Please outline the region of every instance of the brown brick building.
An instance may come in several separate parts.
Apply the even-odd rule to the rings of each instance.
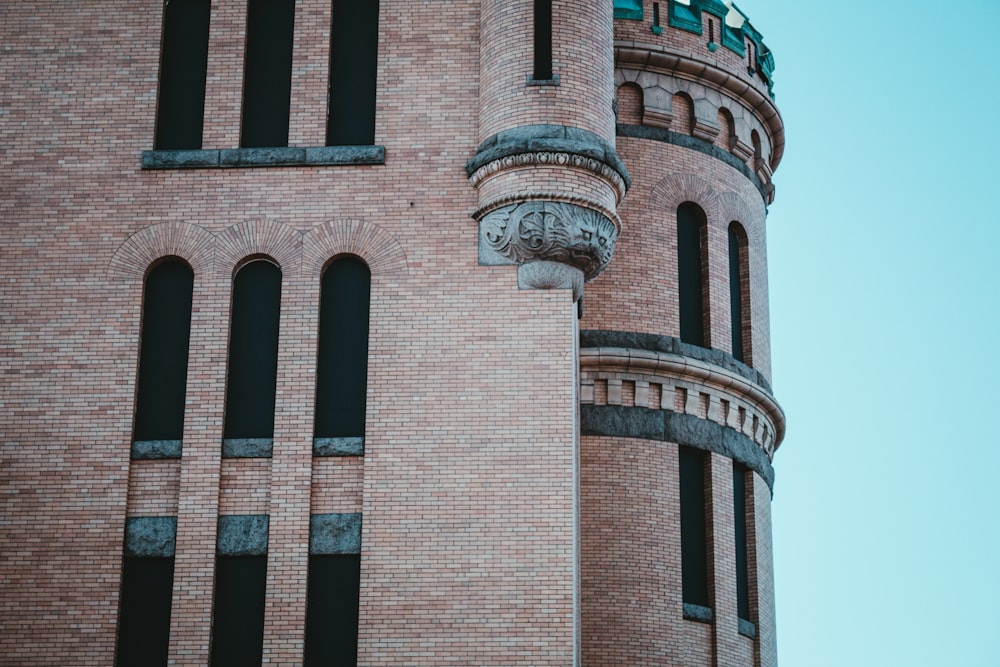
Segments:
[[[776,664],[770,527],[771,461],[785,423],[771,390],[765,219],[783,146],[783,126],[770,92],[773,60],[760,35],[734,6],[718,0],[167,0],[29,0],[0,4],[0,371],[0,665],[772,665]]]

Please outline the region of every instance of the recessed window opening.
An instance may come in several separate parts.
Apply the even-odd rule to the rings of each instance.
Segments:
[[[552,53],[552,0],[534,0],[534,67],[533,78],[537,80],[553,80]]]
[[[120,667],[157,667],[167,665],[174,566],[174,557],[148,557],[126,556],[123,560],[118,636],[115,666]]]
[[[749,469],[734,461],[733,466],[734,526],[735,530],[737,610],[739,619],[750,621],[750,604],[748,526],[750,519],[747,513],[747,498]]]
[[[154,148],[160,150],[183,149],[200,149],[202,145],[203,124],[210,13],[210,0],[168,0],[164,3],[163,26],[158,98]]]
[[[653,3],[653,25],[659,27],[660,25],[660,7],[659,3]]]
[[[187,264],[174,257],[161,262],[151,269],[145,279],[136,398],[136,405],[133,441],[182,440],[194,273]]]
[[[273,438],[281,283],[281,271],[274,263],[262,259],[247,263],[238,270],[234,278],[231,316],[224,438]]]
[[[682,342],[707,347],[706,325],[705,262],[705,236],[708,230],[704,213],[696,204],[686,201],[677,209],[678,267],[678,293],[680,325],[680,337]]]
[[[715,28],[713,19],[709,18],[708,20],[709,30],[709,42],[714,44],[715,40]]]
[[[365,419],[371,273],[366,264],[358,257],[346,256],[331,263],[323,273],[321,285],[320,324],[317,374],[315,438],[364,436]]]
[[[682,598],[684,603],[706,607],[710,607],[708,577],[707,517],[706,504],[706,453],[700,450],[687,447],[679,447],[681,532]]]
[[[375,125],[379,5],[378,0],[334,0],[332,10],[330,52],[329,104],[326,145],[374,145]]]
[[[731,313],[732,351],[734,358],[749,364],[751,359],[749,284],[748,249],[747,236],[741,225],[735,221],[730,224],[728,232],[729,246],[730,313]]]
[[[241,147],[283,147],[288,145],[289,116],[290,112],[292,56],[295,0],[249,0],[245,46],[241,143]]]
[[[216,560],[215,585],[210,666],[215,667],[242,667],[261,664],[263,651],[264,615],[267,555],[241,556],[220,556]]]
[[[356,554],[338,555],[310,555],[309,563],[304,667],[318,667],[332,665],[343,667],[353,667],[357,665],[357,649],[360,587],[360,555]]]

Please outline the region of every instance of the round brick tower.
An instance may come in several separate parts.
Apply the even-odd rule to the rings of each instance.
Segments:
[[[618,211],[623,224],[612,264],[587,288],[581,324],[581,503],[582,653],[584,665],[772,665],[776,663],[770,523],[770,503],[774,478],[771,459],[784,434],[784,414],[771,392],[765,222],[774,191],[770,177],[780,161],[784,142],[782,122],[771,93],[772,56],[755,29],[731,2],[615,0],[614,47],[617,124],[616,148],[633,181]]]
[[[479,146],[466,168],[471,182],[478,190],[479,251],[481,265],[518,264],[518,284],[523,288],[572,288],[575,300],[581,296],[584,282],[594,279],[609,264],[621,224],[616,210],[628,187],[629,177],[614,149],[615,137],[611,0],[580,3],[554,3],[549,0],[510,3],[503,0],[482,0],[481,8]]]

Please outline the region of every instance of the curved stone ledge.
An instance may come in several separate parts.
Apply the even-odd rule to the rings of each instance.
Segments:
[[[479,238],[479,260],[482,265],[527,265],[531,263],[557,263],[567,265],[581,271],[585,280],[591,280],[602,272],[611,260],[618,233],[617,225],[606,216],[589,208],[564,202],[542,201],[527,201],[507,205],[490,211],[480,219]],[[560,285],[547,285],[544,279],[533,280],[529,287],[567,286],[554,279]]]
[[[625,191],[631,186],[631,179],[625,166],[617,154],[613,145],[595,133],[574,127],[558,125],[531,125],[513,128],[493,135],[480,144],[475,155],[466,165],[467,174],[475,185],[486,176],[502,169],[539,164],[563,164],[591,170],[605,177],[617,177]]]
[[[785,143],[783,121],[775,103],[768,95],[734,74],[712,63],[694,58],[689,55],[667,50],[659,45],[630,41],[617,41],[615,45],[615,67],[629,67],[681,77],[710,87],[742,101],[746,107],[752,111],[765,126],[771,138],[772,149],[770,163],[772,171],[776,169],[782,157]]]
[[[706,348],[682,342],[679,338],[669,336],[645,333],[607,330],[580,330],[580,348],[600,347],[629,348],[674,354],[710,363],[736,373],[773,394],[770,384],[761,372],[738,360],[730,354],[723,351]]]
[[[626,124],[618,124],[615,129],[618,136],[652,140],[693,150],[721,161],[739,172],[751,182],[761,195],[766,206],[773,202],[774,185],[764,184],[761,180],[746,164],[733,154],[722,149],[709,141],[688,135],[661,128],[647,126]]]
[[[628,382],[635,387],[634,405],[641,407],[660,408],[706,419],[748,437],[770,459],[781,443],[785,429],[784,413],[769,391],[739,374],[711,363],[678,354],[622,347],[589,347],[580,349],[581,403],[602,404],[597,385],[607,386],[605,401],[608,405],[624,405],[623,383]],[[650,386],[657,387],[660,397],[659,403],[649,400]]]
[[[743,464],[761,476],[773,493],[774,469],[765,451],[748,436],[720,424],[688,414],[675,413],[667,410],[609,405],[581,405],[581,436],[627,437],[674,443],[724,455]]]

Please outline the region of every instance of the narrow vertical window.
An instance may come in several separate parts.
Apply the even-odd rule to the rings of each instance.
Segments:
[[[678,284],[680,335],[682,342],[705,347],[707,342],[705,320],[705,274],[704,237],[706,230],[705,215],[698,206],[686,201],[677,209],[678,266]]]
[[[309,560],[304,661],[305,667],[319,667],[329,665],[341,667],[354,667],[357,663],[357,648],[360,594],[360,566],[362,515],[358,513],[341,514],[313,514],[310,518]]]
[[[738,618],[750,622],[749,562],[748,555],[748,530],[747,501],[746,496],[748,484],[747,479],[749,472],[747,468],[734,461],[733,466],[733,482],[736,571],[736,585]]]
[[[295,0],[249,0],[245,48],[241,147],[287,147],[290,109],[293,33]]]
[[[116,660],[116,667],[158,667],[167,665],[174,566],[174,549],[176,534],[176,517],[134,517],[127,520],[125,532],[125,545],[122,569]]]
[[[730,301],[732,340],[732,352],[735,358],[746,363],[750,362],[749,348],[750,314],[748,290],[749,286],[747,237],[741,225],[733,221],[729,227],[729,261]]]
[[[686,447],[679,447],[681,534],[682,599],[685,604],[708,608],[709,606],[706,493],[705,477],[706,471],[706,454],[702,451]]]
[[[144,288],[140,349],[133,442],[170,441],[178,443],[177,451],[179,456],[179,443],[182,439],[192,302],[193,272],[187,264],[177,259],[169,259],[158,264],[147,275]],[[133,445],[133,458],[144,448]]]
[[[334,0],[332,10],[328,98],[327,145],[374,145],[375,128],[379,0]]]
[[[315,438],[364,437],[365,424],[366,390],[370,297],[370,271],[363,261],[355,257],[345,257],[330,264],[323,274],[321,285],[320,323],[316,397]]]
[[[243,667],[247,665],[260,665],[262,660],[267,555],[239,556],[220,556],[216,559],[215,590],[210,667]]]
[[[225,515],[218,518],[217,549],[212,624],[210,666],[215,667],[242,667],[261,664],[263,648],[269,517],[265,515]]]
[[[159,149],[201,149],[202,138],[210,15],[210,0],[165,0],[164,12],[158,100],[154,148]]]
[[[245,265],[236,273],[233,289],[224,433],[225,439],[264,439],[273,438],[281,282],[281,270],[268,260],[256,260]]]
[[[306,634],[304,667],[315,667],[333,665],[344,667],[354,667],[357,663],[357,648],[360,586],[360,554],[342,554],[338,555],[310,555],[309,562]]]
[[[552,0],[534,0],[534,67],[533,78],[537,80],[553,80],[552,53]]]

